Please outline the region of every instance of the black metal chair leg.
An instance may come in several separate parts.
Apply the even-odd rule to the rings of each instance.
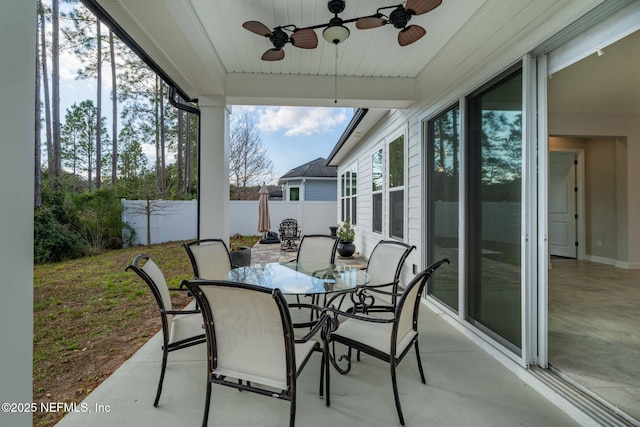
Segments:
[[[416,339],[415,344],[415,348],[417,360],[419,371],[421,378],[423,384],[426,384],[426,379],[423,370],[420,353],[419,350],[418,342]]]
[[[157,408],[162,389],[164,376],[165,374],[167,361],[168,353],[165,348],[166,348],[166,345],[164,349],[163,347],[163,356],[161,368],[161,371],[157,392],[153,406]]]
[[[401,407],[397,383],[396,371],[395,360],[390,363],[391,376],[394,394],[395,403],[400,423],[401,427],[405,425],[404,419]]]
[[[291,427],[295,427],[296,404],[296,394],[295,390],[296,389],[292,390],[291,400],[290,411],[290,421],[289,426]]]
[[[328,408],[330,405],[330,357],[329,351],[328,344],[325,344],[324,352],[325,352],[324,358],[325,378],[325,390],[326,388],[325,404]]]
[[[321,363],[320,379],[319,388],[319,394],[320,398],[322,398],[324,394],[324,385],[325,359],[326,355],[324,354],[326,353],[324,349],[323,348]]]
[[[208,421],[209,412],[211,400],[212,389],[212,385],[211,381],[207,378],[207,385],[206,394],[205,407],[202,425],[202,427],[207,427]]]

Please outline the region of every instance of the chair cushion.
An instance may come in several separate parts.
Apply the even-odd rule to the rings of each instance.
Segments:
[[[195,314],[174,315],[170,326],[170,331],[169,344],[170,344],[199,335],[203,335],[205,331],[203,327],[203,316],[199,313],[193,313]]]
[[[284,381],[280,381],[271,377],[267,377],[259,375],[256,372],[244,371],[222,367],[217,367],[212,374],[225,376],[268,386],[283,390],[288,389],[287,385]],[[299,372],[301,368],[317,344],[317,341],[309,341],[304,343],[295,343],[296,372]]]
[[[340,324],[337,330],[331,333],[332,337],[343,337],[347,339],[361,343],[389,355],[390,353],[391,336],[393,324],[367,322],[355,319],[348,319]],[[418,334],[416,331],[410,330],[405,336],[398,338],[396,349],[396,354],[401,354],[411,342],[414,337]]]

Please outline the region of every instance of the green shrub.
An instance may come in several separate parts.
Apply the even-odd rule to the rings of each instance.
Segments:
[[[79,222],[79,226],[78,230],[88,246],[94,251],[106,247],[110,249],[122,248],[122,231],[123,227],[122,216],[122,205],[115,189],[108,187],[74,196],[73,197],[78,214]]]
[[[34,232],[34,261],[37,265],[49,262],[56,262],[64,260],[77,258],[83,255],[84,248],[85,246],[81,237],[67,225],[62,225],[58,220],[54,211],[51,207],[42,206],[35,211]]]

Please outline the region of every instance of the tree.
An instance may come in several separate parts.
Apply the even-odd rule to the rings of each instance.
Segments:
[[[127,123],[122,130],[120,134],[120,140],[122,144],[122,148],[118,165],[119,169],[120,178],[126,190],[139,187],[138,182],[144,179],[147,172],[148,163],[147,158],[144,153],[139,138],[139,132],[134,128],[132,123]],[[126,197],[130,197],[126,194],[122,194]]]
[[[235,184],[238,189],[237,199],[246,199],[247,195],[247,187],[251,185],[258,185],[262,182],[270,178],[273,173],[273,164],[263,147],[261,137],[250,115],[244,114],[232,122],[231,127],[231,144],[229,164],[230,168],[230,180]]]
[[[77,79],[83,79],[96,78],[96,102],[97,116],[102,118],[102,65],[104,61],[102,47],[101,23],[91,12],[84,8],[76,8],[64,16],[71,20],[73,26],[64,28],[63,33],[67,42],[72,50],[81,60],[84,66],[83,69],[78,70]],[[100,189],[102,173],[101,169],[102,163],[102,128],[97,126],[95,134],[95,143],[97,159],[95,164],[96,168],[96,187]]]
[[[62,174],[61,157],[61,148],[60,133],[61,129],[60,116],[60,95],[59,91],[60,83],[59,58],[59,0],[52,0],[52,99],[52,134],[53,164],[54,168],[52,181],[55,188],[59,187]]]
[[[51,102],[50,98],[47,59],[48,57],[47,52],[46,33],[45,29],[46,11],[43,6],[42,0],[38,0],[38,9],[40,17],[40,47],[42,74],[42,85],[44,97],[45,123],[45,131],[47,151],[47,169],[50,176],[54,175],[55,169],[52,134],[52,121]]]
[[[111,180],[111,184],[115,187],[117,180],[118,146],[118,114],[117,81],[115,47],[115,40],[113,32],[109,30],[110,57],[111,69],[112,91],[112,135],[113,139],[112,144],[112,159]]]
[[[95,140],[96,129],[98,128],[97,109],[91,100],[84,100],[79,105],[74,103],[67,111],[65,119],[65,124],[63,128],[62,137],[64,144],[63,156],[65,160],[65,166],[71,168],[74,176],[78,176],[82,172],[86,173],[88,190],[92,190],[93,172],[97,169],[96,162],[103,157],[98,155]],[[104,135],[107,135],[105,123],[105,118],[100,119],[100,126]]]

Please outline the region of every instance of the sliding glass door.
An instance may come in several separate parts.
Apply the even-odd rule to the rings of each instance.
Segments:
[[[475,326],[520,356],[522,347],[522,257],[521,237],[523,196],[522,191],[523,79],[522,70],[519,66],[467,97],[466,182],[466,298],[467,320]]]
[[[459,209],[460,203],[459,190],[460,168],[460,107],[456,105],[427,122],[428,146],[427,144],[428,208],[428,259],[429,264],[439,259],[448,258],[452,263],[433,277],[428,290],[429,294],[455,311],[458,311],[459,289],[458,269],[459,265]]]

